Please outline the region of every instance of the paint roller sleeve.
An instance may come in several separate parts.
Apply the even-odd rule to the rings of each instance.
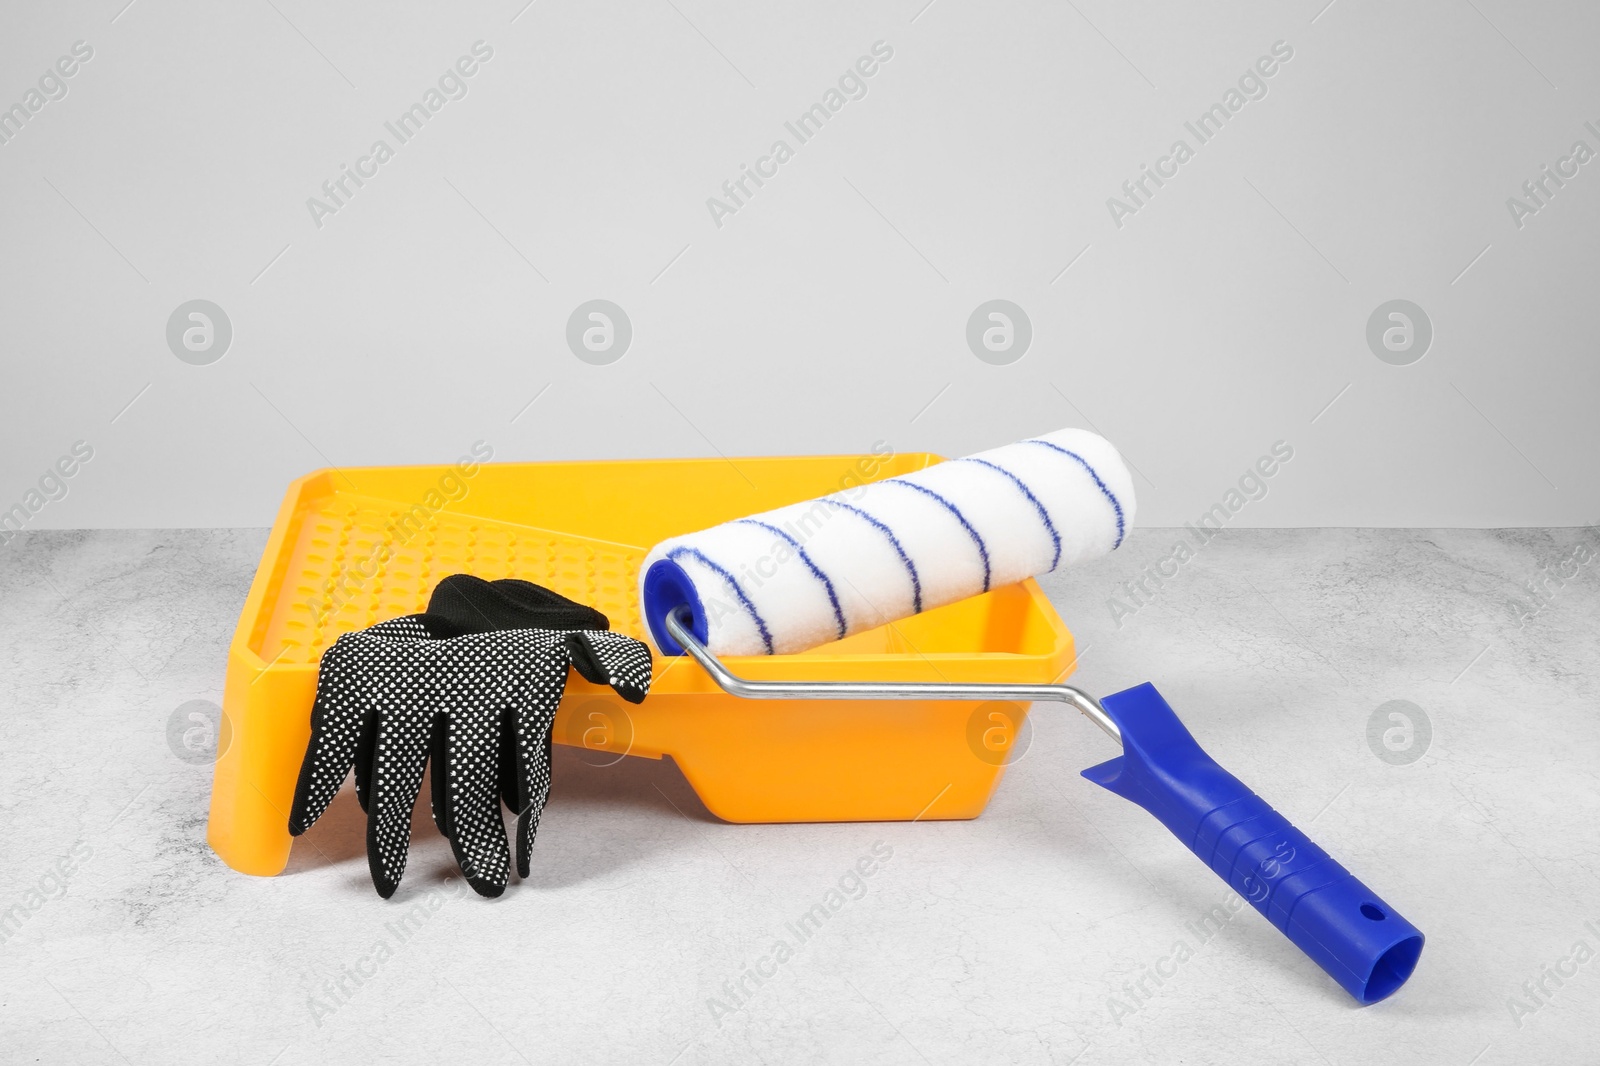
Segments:
[[[1115,449],[1100,436],[1076,428],[1063,430],[664,541],[651,550],[642,569],[643,610],[656,646],[670,655],[683,652],[664,630],[665,614],[686,604],[694,615],[694,633],[717,655],[790,654],[1111,551],[1121,544],[1132,527],[1135,503],[1131,476]]]

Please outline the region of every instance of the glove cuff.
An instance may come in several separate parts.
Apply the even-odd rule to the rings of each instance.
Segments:
[[[448,630],[447,636],[517,629],[576,630],[609,630],[609,619],[599,611],[566,598],[537,584],[519,579],[503,579],[490,582],[468,574],[455,574],[440,580],[430,599],[427,612],[429,629]]]

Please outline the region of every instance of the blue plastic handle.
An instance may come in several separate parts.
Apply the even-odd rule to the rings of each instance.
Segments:
[[[1148,810],[1207,865],[1362,1004],[1375,1003],[1396,991],[1411,975],[1423,947],[1424,935],[1269,805],[1205,753],[1152,684],[1146,683],[1102,699],[1102,705],[1122,732],[1124,754],[1083,771],[1083,776]]]

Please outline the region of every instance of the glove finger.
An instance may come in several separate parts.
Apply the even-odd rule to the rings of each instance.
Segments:
[[[568,633],[566,643],[572,664],[585,679],[597,684],[608,684],[624,699],[632,703],[642,702],[649,690],[652,673],[652,657],[648,646],[639,641],[621,634],[604,631],[585,630]]]
[[[410,838],[411,818],[430,748],[431,715],[416,704],[379,706],[368,809],[367,844],[369,867],[378,895],[389,899],[398,886],[405,869]]]
[[[427,631],[417,616],[406,616],[373,626],[360,634],[371,651],[361,664],[369,707],[386,700],[391,706],[398,693],[408,688],[415,688],[429,653],[426,644],[414,634]],[[370,713],[364,722],[356,751],[354,772],[356,793],[363,812],[370,813],[379,719],[378,714]]]
[[[542,812],[549,794],[551,778],[551,734],[555,717],[566,683],[568,664],[560,646],[547,647],[542,652],[534,651],[525,659],[526,671],[510,693],[515,724],[514,751],[518,780],[515,809],[518,813],[517,834],[517,868],[520,876],[527,877],[530,869],[530,852]]]
[[[517,829],[517,866],[519,876],[526,878],[531,871],[531,853],[542,814],[548,799],[551,781],[553,714],[542,728],[543,736],[536,744],[533,756],[526,763],[525,779],[529,793],[527,803],[518,814]]]
[[[481,704],[474,706],[456,706],[436,736],[436,750],[443,754],[433,762],[436,821],[450,842],[462,874],[476,892],[487,897],[498,897],[506,887],[510,857],[498,797],[497,758],[500,724],[495,708]]]
[[[339,637],[321,658],[311,720],[312,733],[297,782],[289,819],[289,833],[299,836],[320,817],[336,794],[354,764],[357,792],[363,811],[367,810],[378,715],[372,699],[393,676],[385,664],[433,636],[422,616],[407,616]]]
[[[297,781],[288,826],[291,835],[299,836],[322,815],[342,785],[354,761],[367,707],[358,690],[359,645],[337,642],[323,655],[319,670],[317,691],[311,715],[311,736]]]

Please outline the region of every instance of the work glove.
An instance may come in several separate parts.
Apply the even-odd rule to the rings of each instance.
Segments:
[[[288,822],[291,834],[300,835],[323,813],[354,765],[358,800],[366,813],[369,868],[378,893],[386,899],[396,891],[406,864],[411,818],[425,766],[432,764],[431,808],[435,824],[450,843],[465,879],[482,896],[500,896],[508,878],[509,855],[499,802],[517,812],[517,870],[522,877],[529,873],[529,855],[550,788],[551,730],[571,665],[591,682],[608,684],[624,699],[637,704],[647,694],[651,676],[650,650],[637,640],[611,632],[605,615],[529,582],[510,579],[493,582],[458,574],[439,583],[424,614],[401,617],[341,637],[322,655],[308,745]]]

